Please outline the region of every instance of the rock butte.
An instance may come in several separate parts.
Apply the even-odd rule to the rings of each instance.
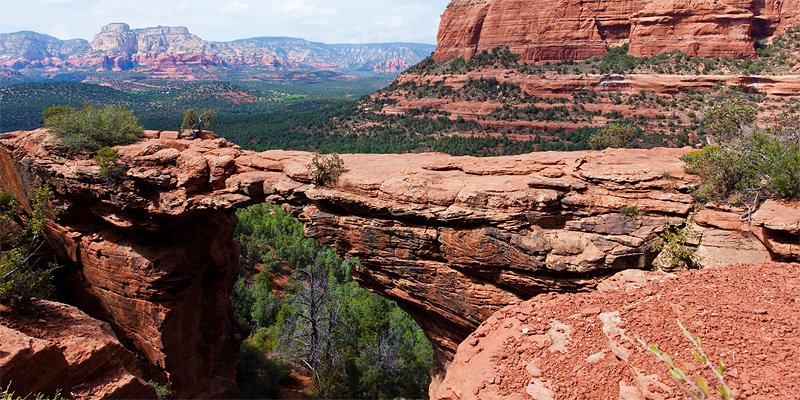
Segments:
[[[435,61],[442,61],[455,57],[469,58],[480,51],[507,45],[511,51],[521,55],[523,61],[581,60],[606,54],[608,46],[618,46],[629,43],[629,54],[639,57],[656,55],[671,50],[680,50],[690,55],[703,57],[724,56],[739,58],[755,55],[754,39],[768,38],[800,23],[800,0],[658,0],[654,1],[632,0],[545,1],[539,0],[452,0],[444,13],[440,24]]]
[[[238,272],[236,247],[233,237],[236,208],[262,202],[281,204],[305,223],[307,235],[337,247],[342,254],[359,258],[363,264],[353,275],[363,286],[394,300],[418,322],[435,347],[434,388],[438,386],[460,343],[495,311],[545,292],[573,292],[594,289],[607,277],[623,269],[650,269],[657,254],[654,246],[667,221],[680,222],[693,210],[690,192],[697,179],[684,173],[679,157],[690,149],[610,150],[599,152],[551,152],[492,158],[454,157],[441,154],[342,155],[347,170],[333,188],[311,186],[307,165],[313,154],[293,151],[249,152],[211,134],[200,140],[179,140],[177,132],[145,132],[146,140],[117,149],[128,168],[125,177],[112,183],[99,178],[100,167],[92,160],[70,160],[56,150],[46,129],[5,134],[0,137],[0,186],[28,205],[30,189],[39,181],[51,182],[61,213],[48,227],[48,242],[70,264],[66,279],[77,304],[88,314],[108,322],[124,344],[148,365],[165,371],[178,397],[225,397],[239,394],[232,380],[239,337],[230,324],[228,296]],[[737,213],[710,207],[694,218],[703,237],[698,254],[705,265],[799,259],[800,204],[768,201],[748,226],[740,222]],[[643,214],[635,219],[618,212],[624,207],[634,207]]]

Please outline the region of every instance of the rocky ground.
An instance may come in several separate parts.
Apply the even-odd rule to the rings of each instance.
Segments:
[[[603,283],[599,291],[579,294],[542,294],[522,303],[499,310],[461,344],[443,382],[431,391],[433,399],[659,399],[683,398],[667,374],[667,367],[637,341],[637,335],[671,355],[678,367],[691,377],[702,375],[714,382],[709,370],[691,355],[692,345],[681,333],[678,320],[694,335],[701,338],[702,347],[712,362],[723,361],[726,367],[725,376],[736,398],[759,399],[796,399],[800,388],[800,356],[797,351],[800,344],[800,264],[765,263],[732,265],[719,268],[685,271],[675,274],[626,271]]]
[[[75,307],[47,301],[36,301],[26,312],[16,312],[0,304],[0,382],[3,388],[23,398],[31,394],[41,393],[47,396],[53,396],[58,388],[62,395],[81,400],[113,398],[157,399],[155,389],[141,378],[142,374],[136,356],[122,346],[108,324],[92,318]]]

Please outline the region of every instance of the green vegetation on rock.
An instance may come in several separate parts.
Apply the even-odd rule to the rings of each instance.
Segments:
[[[88,103],[82,109],[78,110],[68,106],[60,106],[48,108],[44,111],[45,125],[56,138],[60,147],[72,152],[86,151],[94,152],[102,148],[133,143],[141,139],[143,128],[138,125],[138,121],[131,111],[123,108],[108,106],[100,108]]]
[[[589,138],[589,145],[595,149],[616,148],[624,148],[630,146],[639,134],[638,130],[633,125],[624,125],[615,123],[602,128]]]
[[[0,192],[0,303],[26,307],[33,297],[47,297],[52,290],[51,273],[57,266],[53,263],[44,262],[41,250],[45,222],[56,214],[49,201],[51,190],[49,186],[45,185],[35,190],[30,216],[9,192]]]
[[[701,177],[701,183],[694,194],[702,201],[720,201],[747,207],[751,214],[763,200],[773,197],[800,198],[800,115],[784,113],[772,121],[770,126],[764,128],[753,124],[755,111],[737,103],[724,103],[711,108],[706,114],[706,126],[714,127],[717,139],[702,149],[683,156],[687,171]]]
[[[341,174],[344,172],[344,161],[336,154],[325,155],[315,154],[310,164],[307,166],[313,182],[319,186],[328,186],[336,182]]]

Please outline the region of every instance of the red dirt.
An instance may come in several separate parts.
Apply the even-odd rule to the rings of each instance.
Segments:
[[[691,333],[702,339],[702,346],[712,362],[724,361],[726,368],[725,377],[737,398],[760,399],[797,399],[800,392],[800,351],[800,264],[765,263],[760,265],[735,265],[722,268],[688,271],[673,275],[661,275],[645,285],[640,282],[617,289],[577,294],[545,294],[499,311],[462,343],[435,398],[493,398],[509,395],[513,398],[530,398],[532,383],[538,379],[555,395],[532,398],[579,399],[657,399],[682,398],[681,394],[667,377],[666,367],[636,341],[636,335],[671,355],[677,365],[691,378],[701,374],[712,382],[709,370],[691,356],[692,345],[681,333],[675,320],[680,320]],[[568,326],[568,336],[563,349],[553,349],[552,325],[555,320]],[[600,317],[617,311],[621,320],[618,331],[604,332],[604,323]],[[631,397],[623,396],[623,388],[641,387],[643,377],[645,390]],[[620,344],[616,351],[612,343]]]
[[[300,375],[293,371],[290,374],[291,383],[281,386],[279,392],[278,399],[285,400],[298,400],[307,398],[306,393],[310,392],[309,388],[311,380],[311,377]]]

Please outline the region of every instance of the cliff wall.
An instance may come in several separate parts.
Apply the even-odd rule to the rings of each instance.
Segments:
[[[568,59],[581,60],[606,54],[608,46],[630,45],[629,54],[639,57],[649,56],[672,50],[681,50],[690,55],[703,57],[724,56],[740,58],[755,55],[754,39],[768,38],[800,23],[800,2],[796,0],[726,0],[722,1],[704,0],[662,0],[651,2],[636,0],[592,0],[584,1],[562,0],[551,1],[531,0],[452,0],[443,14],[439,30],[435,61],[442,61],[455,57],[468,58],[483,50],[505,46],[528,62],[564,60]]]
[[[110,182],[99,177],[100,168],[92,159],[68,159],[54,148],[46,130],[5,134],[0,138],[1,186],[21,199],[36,180],[50,181],[62,212],[51,225],[49,242],[72,262],[68,279],[79,304],[90,314],[108,321],[122,341],[156,368],[164,370],[181,397],[233,395],[232,378],[238,341],[228,322],[228,296],[237,272],[233,210],[261,201],[282,204],[305,222],[307,235],[337,247],[340,252],[363,261],[353,275],[364,286],[395,301],[419,323],[436,349],[435,379],[441,379],[459,344],[495,311],[541,293],[588,291],[620,269],[651,269],[665,221],[680,225],[694,208],[690,191],[697,179],[684,173],[679,157],[690,149],[608,150],[601,152],[550,152],[494,158],[452,157],[437,153],[390,155],[342,155],[347,170],[331,188],[312,186],[307,166],[313,154],[293,151],[248,152],[220,138],[183,140],[174,132],[147,132],[145,141],[117,148],[127,169],[124,177]],[[770,201],[755,216],[752,226],[741,223],[735,211],[709,207],[694,218],[702,238],[697,254],[705,265],[799,259],[797,205]],[[622,215],[622,208],[636,209],[639,216]]]

